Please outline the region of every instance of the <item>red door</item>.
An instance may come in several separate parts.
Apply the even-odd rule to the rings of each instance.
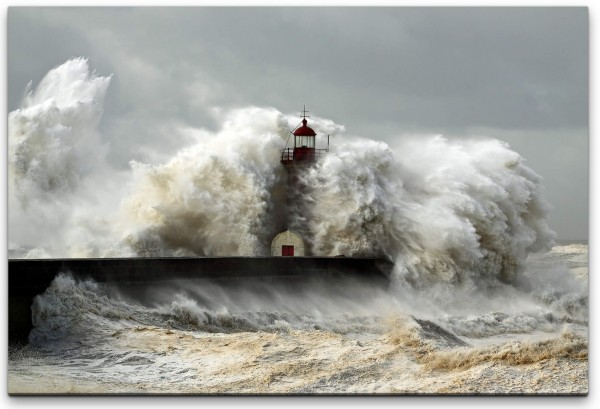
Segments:
[[[286,245],[282,245],[282,256],[294,256],[294,246]]]

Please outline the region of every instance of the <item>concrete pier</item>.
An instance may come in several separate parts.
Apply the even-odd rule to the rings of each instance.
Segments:
[[[110,282],[124,287],[141,289],[147,286],[179,280],[209,280],[227,285],[242,284],[246,281],[262,280],[271,283],[281,283],[290,286],[300,286],[323,279],[330,281],[355,280],[362,280],[378,286],[387,286],[394,263],[385,259],[340,257],[227,257],[179,258],[110,258],[88,259],[14,259],[8,261],[9,285],[9,342],[25,342],[32,327],[31,312],[31,302],[36,295],[42,294],[59,273],[68,273],[78,280],[91,279],[100,283]]]

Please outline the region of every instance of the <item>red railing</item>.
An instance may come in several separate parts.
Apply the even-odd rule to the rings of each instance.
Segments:
[[[288,162],[296,160],[315,160],[323,156],[329,150],[324,149],[298,148],[283,148],[281,156],[281,162]]]
[[[286,148],[282,150],[281,159],[282,162],[291,161],[293,160],[293,148]]]

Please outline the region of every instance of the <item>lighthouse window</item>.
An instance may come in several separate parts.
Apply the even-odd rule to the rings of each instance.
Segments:
[[[314,148],[315,144],[315,138],[311,136],[296,136],[296,147],[303,147]]]

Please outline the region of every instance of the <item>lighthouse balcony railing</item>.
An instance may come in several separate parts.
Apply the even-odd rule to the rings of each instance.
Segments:
[[[328,151],[328,149],[324,149],[292,148],[283,148],[281,156],[281,162],[290,162],[296,160],[316,160],[325,155]]]

